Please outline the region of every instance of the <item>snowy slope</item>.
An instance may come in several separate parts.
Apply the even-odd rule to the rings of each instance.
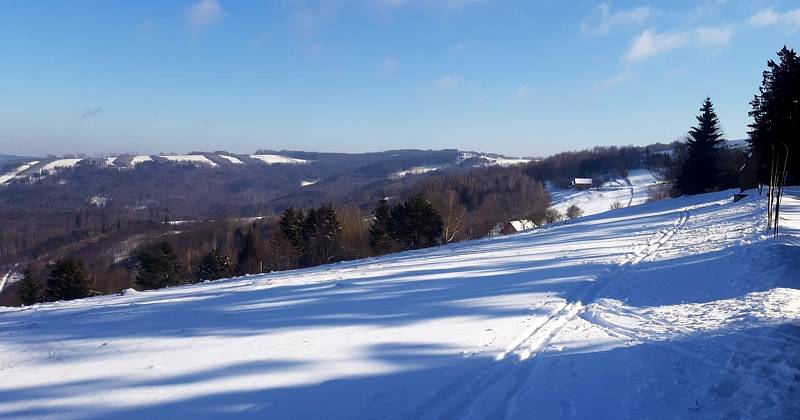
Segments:
[[[250,155],[251,158],[259,160],[265,163],[270,165],[275,164],[305,164],[311,161],[281,155],[263,154],[258,155]]]
[[[570,205],[576,205],[584,211],[584,216],[596,214],[608,211],[613,203],[618,202],[624,207],[642,204],[648,200],[648,190],[659,183],[653,173],[646,169],[630,170],[627,179],[620,179],[607,182],[597,189],[584,190],[548,188],[553,206],[563,214]]]
[[[0,185],[4,184],[9,181],[13,179],[21,173],[27,170],[33,166],[39,163],[39,161],[33,161],[21,165],[5,174],[0,175]]]
[[[198,165],[205,165],[213,167],[217,166],[217,164],[213,162],[206,157],[202,155],[162,155],[161,158],[168,160],[172,162],[187,163],[192,163]]]
[[[800,362],[800,240],[794,236],[764,237],[765,201],[755,196],[733,204],[730,192],[661,201],[582,218],[572,224],[450,246],[304,270],[233,279],[164,290],[0,310],[0,418],[249,418],[664,418],[799,418],[800,400],[796,399]],[[787,225],[800,206],[800,199],[786,200]]]

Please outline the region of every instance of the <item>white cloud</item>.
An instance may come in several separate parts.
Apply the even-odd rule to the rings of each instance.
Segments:
[[[462,78],[458,75],[445,75],[434,83],[436,88],[440,90],[450,90],[458,86],[461,82]]]
[[[775,9],[770,8],[761,10],[754,15],[750,17],[749,22],[754,25],[759,26],[766,26],[776,24],[780,19],[780,15],[773,10]]]
[[[622,72],[611,77],[601,81],[595,83],[594,88],[595,91],[603,91],[628,81],[632,78],[629,72]]]
[[[625,56],[625,60],[629,62],[641,61],[677,49],[687,47],[718,47],[727,45],[734,33],[732,26],[722,26],[720,27],[699,27],[692,31],[670,32],[659,33],[653,28],[649,28],[635,37],[630,48]]]
[[[763,9],[749,18],[749,23],[755,26],[770,26],[780,24],[788,27],[793,30],[800,30],[800,8],[788,11],[783,13],[777,12],[772,8],[766,8],[768,9]]]
[[[227,13],[216,0],[199,0],[187,8],[186,12],[186,16],[190,26],[193,31],[202,31],[220,22],[227,14]]]
[[[584,33],[592,35],[604,35],[609,33],[614,27],[639,23],[646,21],[651,16],[652,12],[648,6],[644,6],[627,9],[621,9],[611,14],[610,6],[606,3],[602,3],[596,7],[597,14],[581,23],[581,29]]]
[[[626,60],[630,62],[639,61],[658,55],[671,50],[685,46],[689,43],[689,36],[685,33],[658,33],[652,28],[644,31],[635,38],[631,47],[626,56]]]
[[[724,27],[701,27],[696,29],[693,34],[697,45],[707,47],[722,46],[728,43],[733,34],[733,29],[729,26]]]

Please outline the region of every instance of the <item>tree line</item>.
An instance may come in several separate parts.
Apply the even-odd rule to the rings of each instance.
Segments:
[[[749,115],[754,121],[748,126],[748,157],[738,151],[725,148],[719,120],[710,96],[704,100],[696,117],[697,125],[691,128],[685,140],[676,148],[669,176],[674,186],[673,195],[696,194],[739,186],[745,187],[749,186],[742,171],[746,165],[755,165],[756,181],[768,184],[772,170],[783,162],[787,169],[786,176],[789,183],[795,182],[800,176],[800,94],[800,61],[795,51],[784,46],[778,53],[778,61],[769,60],[758,92],[750,102],[751,108]]]

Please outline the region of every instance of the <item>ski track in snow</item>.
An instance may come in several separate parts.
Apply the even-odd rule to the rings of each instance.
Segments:
[[[638,264],[664,246],[689,219],[689,210],[683,210],[673,227],[657,234],[644,250],[638,251],[619,262],[619,266],[601,279],[584,285],[573,302],[557,305],[550,315],[526,334],[513,340],[511,345],[494,359],[500,363],[515,353],[518,360],[491,365],[489,369],[464,383],[448,387],[446,399],[439,394],[429,403],[423,405],[423,412],[416,412],[410,417],[444,419],[469,417],[476,414],[473,411],[474,406],[487,404],[475,397],[483,390],[498,386],[498,382],[509,383],[507,392],[498,406],[499,412],[494,412],[491,417],[504,418],[503,408],[508,404],[512,404],[523,384],[525,377],[520,372],[530,375],[534,373],[534,368],[520,369],[518,363],[528,363],[550,345],[551,340],[567,325],[577,317],[582,316],[587,308],[586,302],[593,301],[606,284],[624,275],[625,268]]]
[[[510,418],[799,418],[800,406],[795,397],[800,375],[800,271],[797,236],[764,236],[765,199],[754,196],[733,204],[728,192],[643,204],[525,233],[300,270],[222,280],[204,284],[16,308],[0,308],[0,418],[158,418],[234,416],[253,418]],[[784,231],[800,233],[800,200],[787,195]]]

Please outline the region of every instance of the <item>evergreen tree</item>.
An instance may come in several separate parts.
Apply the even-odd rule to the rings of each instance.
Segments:
[[[328,205],[315,209],[310,209],[305,219],[302,230],[302,249],[301,264],[305,266],[312,266],[334,262],[340,259],[342,251],[340,239],[341,227],[336,213],[332,206]]]
[[[392,238],[398,241],[404,249],[417,249],[437,245],[437,239],[441,237],[443,229],[443,224],[441,216],[435,208],[425,197],[418,195],[395,207],[391,211],[387,226],[387,230]]]
[[[305,218],[302,210],[296,210],[292,207],[285,209],[280,219],[279,223],[280,229],[284,236],[299,250],[301,246]]]
[[[34,304],[40,301],[41,295],[41,287],[32,272],[32,268],[29,264],[23,271],[23,278],[20,282],[20,285],[18,291],[18,297],[22,304],[26,306]]]
[[[201,260],[198,266],[198,275],[201,280],[214,280],[222,278],[231,277],[233,272],[233,266],[229,257],[217,249],[213,249]]]
[[[244,236],[239,253],[237,266],[239,274],[253,274],[263,272],[263,262],[262,258],[261,245],[257,239],[255,230],[252,226]]]
[[[750,103],[753,110],[748,114],[754,119],[750,127],[748,143],[759,164],[759,179],[764,183],[768,183],[771,163],[773,159],[773,153],[780,154],[781,162],[785,153],[784,143],[789,149],[788,171],[791,178],[800,179],[800,59],[795,51],[784,46],[778,53],[778,62],[769,59],[767,70],[763,72],[763,79],[759,92]]]
[[[720,171],[718,157],[719,148],[723,141],[718,119],[713,107],[711,99],[707,97],[700,109],[701,113],[696,117],[698,125],[691,128],[686,143],[686,155],[680,164],[680,169],[675,187],[683,194],[694,194],[703,193],[715,188],[719,185],[718,175]]]
[[[183,283],[183,270],[171,245],[167,242],[163,242],[155,246],[143,249],[138,253],[137,260],[138,260],[136,278],[136,282],[138,286],[145,290],[162,288],[169,286],[174,286]]]
[[[390,210],[386,198],[382,198],[373,212],[373,222],[369,230],[369,244],[371,248],[376,254],[380,255],[388,253],[394,249],[395,243],[389,234],[387,225],[390,218]]]
[[[56,262],[51,266],[46,291],[47,299],[52,301],[80,299],[91,295],[89,285],[82,261],[70,258],[66,258]]]

